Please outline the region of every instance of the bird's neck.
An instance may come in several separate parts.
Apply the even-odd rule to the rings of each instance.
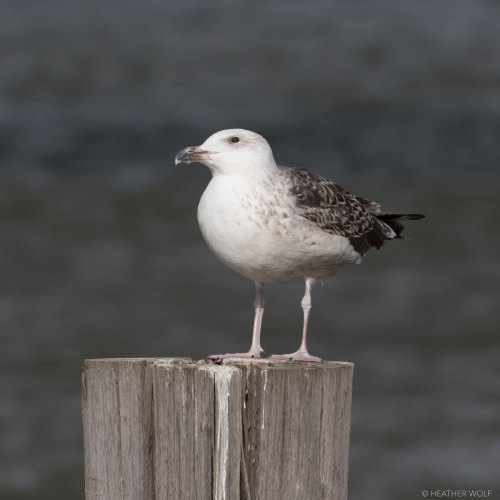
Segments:
[[[212,177],[225,176],[245,177],[250,181],[257,181],[270,180],[278,175],[278,167],[274,161],[272,162],[258,163],[254,162],[246,164],[244,163],[239,163],[235,169],[234,165],[227,169],[223,168],[211,168]]]

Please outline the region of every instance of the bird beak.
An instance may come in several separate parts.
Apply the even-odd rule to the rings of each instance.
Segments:
[[[175,157],[175,165],[182,163],[202,162],[210,158],[211,152],[203,150],[198,146],[193,146],[191,147],[187,147],[177,153]]]

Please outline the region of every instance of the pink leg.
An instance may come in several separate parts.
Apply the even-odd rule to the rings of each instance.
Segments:
[[[256,295],[254,303],[255,311],[254,324],[253,328],[252,343],[249,351],[245,353],[223,354],[216,354],[208,356],[211,359],[218,360],[228,358],[260,358],[263,351],[260,344],[260,339],[262,320],[264,309],[265,299],[264,301],[263,286],[260,282],[255,281]]]
[[[305,287],[306,285],[305,293],[302,299],[301,304],[304,315],[304,319],[302,337],[301,345],[297,351],[293,353],[280,355],[272,355],[271,359],[292,360],[297,361],[322,362],[320,358],[310,355],[307,350],[306,341],[309,316],[311,308],[311,295],[310,291],[314,280],[310,278],[305,278]]]

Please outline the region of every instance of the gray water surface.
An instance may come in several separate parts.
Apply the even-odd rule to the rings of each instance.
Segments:
[[[380,201],[386,210],[424,212],[428,218],[407,225],[408,241],[396,241],[368,254],[362,265],[344,268],[334,280],[314,288],[310,335],[310,351],[326,359],[355,362],[349,498],[383,500],[420,499],[422,490],[488,488],[500,497],[500,381],[498,328],[500,317],[500,51],[500,5],[494,0],[303,2],[276,0],[268,2],[134,1],[20,0],[0,5],[0,498],[7,500],[75,500],[84,498],[80,395],[80,373],[84,358],[189,356],[199,359],[213,352],[240,351],[249,347],[252,318],[253,284],[226,269],[207,249],[196,226],[196,204],[210,176],[201,165],[174,168],[173,157],[183,146],[198,144],[217,129],[237,126],[252,129],[268,137],[279,163],[308,167],[362,196]],[[267,354],[294,350],[300,341],[302,282],[296,281],[267,286],[262,342]]]

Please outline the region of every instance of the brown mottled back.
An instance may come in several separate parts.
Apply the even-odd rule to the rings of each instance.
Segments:
[[[354,248],[360,255],[364,255],[371,247],[380,248],[387,239],[398,238],[404,227],[398,220],[418,219],[425,216],[418,214],[398,214],[382,213],[378,203],[354,195],[339,185],[305,169],[280,167],[280,175],[285,176],[291,185],[290,194],[294,197],[298,214],[316,224],[323,230],[331,234],[346,237]]]

